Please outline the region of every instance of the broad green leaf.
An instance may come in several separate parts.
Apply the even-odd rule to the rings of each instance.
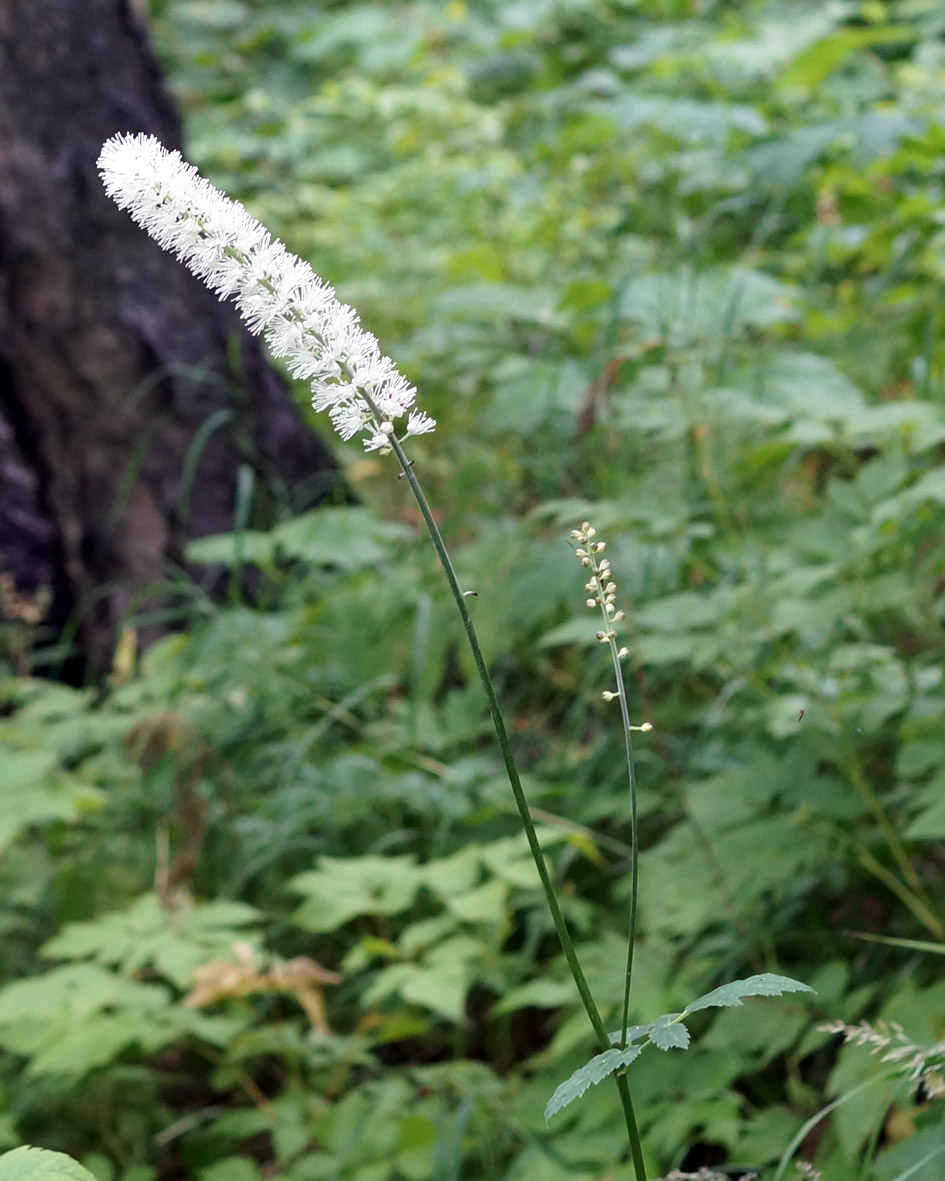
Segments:
[[[273,534],[247,530],[238,532],[210,535],[194,540],[187,545],[185,555],[188,561],[198,565],[218,565],[231,566],[241,563],[267,565],[274,560],[275,548]]]
[[[333,567],[347,572],[374,566],[384,560],[394,544],[409,541],[415,534],[406,526],[384,520],[366,509],[352,507],[348,508],[322,508],[296,517],[277,528],[272,535],[278,552],[315,565]]]
[[[62,1153],[27,1146],[14,1149],[0,1156],[0,1181],[95,1181],[93,1175],[70,1157]]]
[[[230,958],[232,945],[235,939],[254,941],[254,933],[245,929],[259,919],[258,911],[243,903],[225,900],[200,904],[181,899],[174,910],[165,909],[155,894],[148,892],[126,909],[83,923],[69,924],[43,947],[44,954],[52,958],[77,960],[86,958],[117,967],[124,975],[133,976],[149,965],[181,988],[191,986],[195,969],[212,958]]]
[[[296,876],[290,883],[290,888],[306,899],[296,911],[292,920],[300,927],[315,932],[333,931],[358,915],[394,915],[411,906],[423,882],[424,876],[412,856],[390,857],[367,856],[348,859],[325,857],[319,859],[319,868]]]
[[[609,107],[608,112],[622,132],[635,132],[646,125],[652,125],[669,134],[688,141],[718,143],[735,130],[756,136],[765,134],[768,129],[767,121],[757,108],[733,102],[707,102],[647,95],[634,92],[619,96]]]
[[[262,1181],[264,1175],[256,1161],[246,1156],[231,1156],[215,1162],[198,1173],[199,1181]]]
[[[40,1051],[31,1058],[29,1069],[31,1076],[58,1075],[79,1077],[112,1061],[128,1048],[134,1046],[146,1051],[158,1048],[162,1042],[173,1040],[173,1032],[151,1021],[143,1012],[126,1009],[117,1013],[97,1014],[70,1028],[65,1028]]]
[[[528,437],[547,424],[557,426],[559,432],[573,430],[575,419],[590,380],[588,374],[574,362],[563,364],[558,360],[550,362],[530,357],[510,357],[496,368],[492,376],[495,391],[492,402],[483,416],[483,429],[492,435],[501,435],[513,430]]]
[[[850,12],[850,4],[832,0],[806,10],[800,9],[787,16],[773,7],[773,15],[764,15],[752,24],[750,36],[733,38],[728,35],[717,36],[706,48],[706,60],[714,67],[732,71],[733,79],[774,77],[793,58],[821,40],[834,29]]]
[[[0,850],[9,845],[26,828],[58,819],[73,820],[86,808],[91,810],[100,806],[96,790],[60,770],[58,754],[48,751],[5,751],[0,748]]]
[[[507,914],[508,885],[500,880],[494,879],[468,892],[451,894],[445,900],[450,911],[459,918],[470,923],[503,923]]]
[[[786,993],[801,992],[815,993],[815,989],[791,978],[771,973],[763,973],[741,980],[733,981],[710,992],[687,1005],[683,1015],[714,1007],[740,1006],[745,997],[760,996],[778,996]]]
[[[281,556],[348,571],[360,569],[376,564],[384,559],[393,543],[408,540],[414,535],[409,528],[382,519],[363,508],[325,508],[297,516],[268,533],[249,531],[221,534],[198,539],[188,545],[186,553],[188,560],[196,563],[233,565],[236,561],[265,565]]]
[[[458,935],[427,950],[417,963],[400,963],[384,968],[364,994],[365,1000],[373,1004],[394,995],[454,1022],[461,1022],[465,1016],[465,1002],[480,965],[488,954],[488,945],[479,939]]]
[[[577,993],[573,982],[541,978],[512,989],[505,993],[491,1009],[491,1013],[496,1016],[530,1007],[552,1009],[574,1004]]]
[[[797,294],[793,288],[763,273],[740,267],[718,267],[702,273],[685,266],[678,271],[640,277],[629,284],[624,291],[620,309],[624,318],[637,322],[642,330],[655,337],[666,336],[678,344],[722,338],[752,329],[760,329],[797,319],[794,303]]]
[[[76,963],[53,968],[34,978],[17,980],[0,988],[0,1027],[15,1032],[18,1026],[29,1020],[39,1021],[54,1030],[56,1026],[69,1027],[90,1015],[108,1008],[138,1010],[142,1012],[150,1012],[166,1007],[169,997],[167,989],[160,985],[124,979],[101,966],[91,963]]]
[[[733,382],[761,404],[782,410],[790,415],[794,423],[788,436],[802,443],[816,443],[833,437],[837,430],[854,431],[867,407],[862,392],[843,372],[834,361],[811,352],[783,350],[759,355],[757,364],[746,367],[733,376]]]
[[[623,1049],[610,1049],[595,1056],[576,1071],[554,1091],[545,1109],[545,1118],[547,1122],[559,1111],[584,1094],[591,1086],[596,1085],[615,1072],[625,1067],[638,1058],[641,1052],[641,1047],[637,1045],[630,1045]]]
[[[446,898],[453,895],[462,895],[473,889],[480,875],[481,847],[475,844],[470,844],[447,857],[431,860],[422,868],[426,885],[442,897]]]

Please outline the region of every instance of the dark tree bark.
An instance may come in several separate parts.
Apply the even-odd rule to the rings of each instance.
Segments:
[[[284,387],[230,306],[222,304],[106,198],[95,168],[102,142],[116,132],[152,132],[168,147],[180,146],[180,126],[140,20],[125,0],[0,0],[0,568],[12,573],[20,591],[51,584],[56,621],[78,611],[80,647],[96,672],[109,668],[117,625],[172,568],[179,568],[187,540],[232,527],[237,476],[241,464],[250,464],[269,498],[287,492],[295,509],[313,504],[333,481],[330,454],[303,423]],[[193,483],[183,474],[195,463]]]

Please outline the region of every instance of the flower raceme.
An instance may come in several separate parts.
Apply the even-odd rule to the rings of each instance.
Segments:
[[[362,432],[366,450],[390,450],[390,437],[402,429],[404,436],[432,432],[436,421],[414,407],[416,390],[381,352],[376,338],[362,327],[354,309],[338,300],[332,287],[320,279],[306,262],[291,253],[238,203],[224,196],[176,151],[168,151],[154,136],[125,134],[112,137],[104,145],[97,163],[107,194],[164,248],[172,252],[223,299],[232,296],[250,331],[262,334],[274,356],[284,358],[291,376],[311,383],[313,408],[328,412],[334,427],[345,441]],[[406,414],[406,425],[397,426]]]

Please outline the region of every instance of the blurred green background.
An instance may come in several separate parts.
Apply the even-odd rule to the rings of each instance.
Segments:
[[[540,0],[365,4],[303,0],[154,0],[149,25],[186,124],[189,157],[332,282],[411,379],[440,427],[411,450],[467,586],[561,894],[608,1028],[619,1025],[628,880],[628,808],[618,713],[599,699],[610,680],[567,531],[588,518],[605,538],[628,622],[634,719],[654,724],[638,743],[642,846],[641,927],[632,1020],[647,1020],[736,975],[782,970],[817,987],[813,1005],[789,997],[706,1018],[689,1053],[646,1054],[630,1076],[651,1169],[772,1165],[808,1117],[873,1078],[808,1136],[798,1152],[830,1181],[890,1181],[945,1145],[942,1107],[868,1053],[817,1029],[824,1020],[900,1022],[908,1041],[930,1046],[945,1035],[945,693],[941,650],[945,577],[945,375],[941,299],[945,262],[945,12],[937,1]],[[336,450],[354,496],[261,533],[246,530],[196,543],[191,557],[235,568],[227,603],[197,603],[188,630],[117,666],[107,693],[14,675],[24,636],[13,623],[0,630],[0,976],[0,1146],[26,1141],[74,1153],[103,1181],[544,1181],[629,1178],[615,1090],[605,1084],[544,1126],[547,1096],[595,1047],[548,920],[446,588],[394,463],[339,443]],[[943,1177],[942,1155],[908,1174],[922,1181]],[[240,592],[244,564],[260,571],[252,601]]]

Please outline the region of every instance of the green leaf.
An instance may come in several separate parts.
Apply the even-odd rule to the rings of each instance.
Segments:
[[[559,1111],[581,1096],[592,1086],[598,1084],[610,1075],[633,1062],[642,1053],[642,1046],[630,1045],[623,1049],[610,1049],[595,1056],[576,1071],[554,1091],[545,1109],[545,1121],[549,1121]]]
[[[32,1057],[28,1071],[32,1076],[57,1075],[78,1077],[96,1068],[106,1065],[130,1047],[150,1048],[156,1041],[171,1040],[170,1031],[165,1031],[142,1014],[129,1009],[115,1014],[97,1014],[70,1029],[64,1029],[59,1037],[50,1040],[44,1049]],[[162,1031],[168,1035],[162,1038]]]
[[[460,935],[447,940],[426,951],[419,963],[399,963],[384,969],[364,995],[365,1002],[376,1003],[396,994],[408,1001],[454,1022],[461,1022],[465,1017],[466,997],[480,967],[488,955],[488,945],[481,940]]]
[[[0,1181],[94,1181],[93,1175],[66,1154],[26,1146],[4,1153],[0,1158]]]
[[[667,1013],[651,1022],[641,1025],[629,1026],[626,1031],[626,1043],[641,1042],[641,1050],[647,1044],[652,1044],[664,1051],[672,1049],[688,1049],[690,1041],[689,1031],[681,1022],[683,1014],[677,1013]],[[621,1031],[617,1030],[609,1035],[610,1041],[617,1046],[621,1040]]]
[[[653,1045],[664,1051],[672,1049],[687,1049],[690,1042],[690,1035],[688,1029],[680,1022],[678,1014],[668,1014],[651,1023],[649,1037]]]
[[[509,886],[504,882],[494,878],[479,887],[465,893],[448,896],[446,902],[450,911],[459,918],[469,923],[502,923],[506,917],[506,908]]]
[[[0,850],[7,846],[25,829],[33,825],[58,819],[71,820],[77,816],[83,805],[94,806],[97,794],[93,788],[77,782],[59,770],[59,759],[54,751],[18,751],[0,750],[0,761],[3,767],[2,788],[0,792]]]
[[[212,959],[230,957],[233,942],[238,939],[253,941],[254,933],[245,929],[259,918],[258,911],[244,903],[222,900],[202,904],[190,903],[173,911],[167,910],[150,891],[123,910],[86,922],[69,924],[43,947],[44,954],[52,958],[77,960],[86,958],[117,967],[125,976],[134,976],[146,967],[151,966],[182,989],[191,986],[196,968]]]
[[[184,553],[188,561],[197,564],[233,566],[242,563],[265,565],[273,562],[274,548],[273,534],[257,531],[246,530],[205,536],[189,543]]]
[[[572,980],[563,981],[541,978],[528,982],[505,993],[490,1011],[493,1017],[530,1007],[552,1009],[575,1004],[576,990]]]
[[[683,1012],[683,1016],[712,1007],[722,1007],[741,1006],[744,997],[757,996],[775,996],[793,992],[816,992],[813,988],[791,978],[771,973],[763,973],[741,980],[733,981],[708,993],[689,1004]]]
[[[253,1160],[244,1156],[230,1156],[216,1162],[200,1171],[199,1176],[200,1181],[260,1181],[263,1175],[257,1163]]]
[[[393,543],[409,540],[414,534],[408,527],[383,520],[364,508],[324,508],[297,516],[268,533],[250,530],[209,536],[192,541],[186,548],[186,558],[194,563],[231,565],[242,562],[264,565],[271,563],[280,555],[303,560],[311,564],[351,571],[369,567],[383,561]]]
[[[794,289],[761,272],[735,266],[714,268],[701,273],[685,266],[674,272],[646,275],[632,281],[623,294],[620,310],[624,318],[639,322],[642,330],[654,336],[667,336],[678,343],[722,337],[751,329],[761,329],[798,318],[793,306],[796,294]]]
[[[385,558],[393,544],[409,541],[414,533],[406,526],[383,520],[365,508],[349,507],[322,508],[300,515],[279,526],[272,534],[278,551],[313,564],[349,571],[364,569],[378,564]]]
[[[353,918],[362,915],[392,915],[405,910],[412,904],[423,881],[423,872],[417,868],[413,856],[389,857],[365,856],[351,859],[325,857],[319,858],[319,869],[298,875],[290,884],[290,889],[307,897],[292,918],[295,923],[307,930],[319,933],[335,930]]]

